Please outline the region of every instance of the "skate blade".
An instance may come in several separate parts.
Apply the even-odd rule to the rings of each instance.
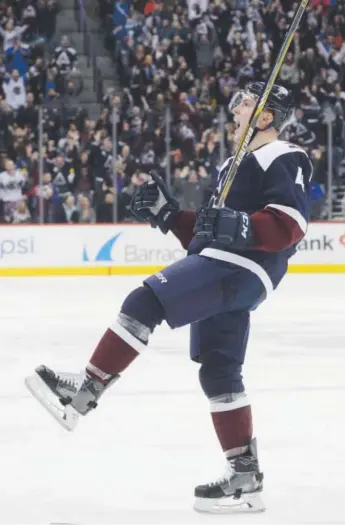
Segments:
[[[218,514],[254,513],[263,512],[265,511],[265,506],[259,493],[246,494],[244,493],[239,497],[231,496],[217,499],[213,498],[195,498],[194,509],[199,512],[204,512]]]
[[[63,406],[59,401],[57,397],[49,388],[40,377],[37,373],[25,378],[24,382],[29,391],[35,398],[54,418],[66,431],[73,431],[78,421],[79,415],[77,411],[70,405]]]

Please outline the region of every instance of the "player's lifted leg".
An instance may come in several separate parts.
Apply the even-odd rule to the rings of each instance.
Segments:
[[[43,365],[36,368],[35,373],[25,379],[26,386],[34,396],[65,429],[70,431],[75,428],[79,415],[86,415],[93,409],[97,407],[98,400],[112,384],[118,380],[122,371],[146,348],[149,335],[156,325],[161,323],[164,317],[164,310],[149,287],[143,286],[130,293],[124,302],[120,313],[114,325],[108,328],[99,342],[83,374],[76,374],[56,372]]]
[[[66,374],[54,371],[43,365],[37,368],[34,374],[25,379],[25,384],[34,396],[65,429],[70,430],[74,429],[80,414],[85,415],[92,409],[96,407],[100,396],[120,377],[120,373],[132,362],[147,345],[149,335],[154,329],[165,317],[164,309],[149,287],[145,286],[135,290],[129,295],[125,301],[115,325],[109,328],[103,336],[90,360],[83,377],[77,374]],[[159,227],[164,234],[168,232],[179,209],[177,200],[173,197],[164,183],[158,185],[152,181],[140,187],[139,192],[133,197],[132,210],[138,219],[150,222],[153,227]],[[173,289],[176,294],[173,298],[176,310],[180,310],[180,303],[179,290],[185,290],[184,282],[179,289],[173,285]],[[187,239],[192,236],[193,225],[188,228]],[[181,325],[189,323],[181,320]],[[188,268],[194,265],[187,263]]]

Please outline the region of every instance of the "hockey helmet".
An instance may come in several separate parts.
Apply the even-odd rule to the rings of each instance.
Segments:
[[[275,83],[271,90],[264,108],[270,111],[273,113],[273,120],[269,127],[275,127],[278,131],[286,120],[288,120],[292,113],[293,109],[293,98],[289,90]],[[264,82],[255,82],[248,85],[245,89],[238,92],[229,103],[229,111],[231,111],[240,104],[244,97],[248,96],[252,98],[256,101],[260,97],[264,90],[265,85]]]

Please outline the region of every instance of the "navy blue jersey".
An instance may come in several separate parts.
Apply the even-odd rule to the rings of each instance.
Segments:
[[[287,270],[288,260],[296,251],[296,245],[305,234],[309,218],[312,169],[312,165],[306,152],[297,146],[284,141],[276,140],[252,152],[246,154],[239,168],[226,200],[225,206],[239,211],[247,212],[251,217],[259,234],[261,227],[262,238],[266,237],[267,241],[262,241],[254,249],[237,252],[225,249],[223,245],[218,245],[216,241],[206,246],[194,236],[189,247],[189,253],[194,253],[236,264],[252,271],[260,277],[268,291],[275,288]],[[220,169],[217,182],[218,186],[216,192],[221,190],[223,180],[231,161],[230,157]],[[271,232],[265,230],[270,223],[279,218],[279,232],[273,228]],[[288,241],[283,242],[274,236],[283,238],[286,233]],[[269,216],[270,221],[265,220]]]

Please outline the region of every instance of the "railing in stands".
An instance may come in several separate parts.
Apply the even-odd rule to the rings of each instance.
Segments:
[[[93,68],[93,86],[99,103],[102,102],[103,95],[102,76],[100,68],[97,65],[97,56],[95,50],[97,48],[94,42],[91,30],[91,25],[84,6],[83,0],[74,0],[74,11],[79,31],[83,36],[83,50],[84,54],[87,58],[87,66]]]

